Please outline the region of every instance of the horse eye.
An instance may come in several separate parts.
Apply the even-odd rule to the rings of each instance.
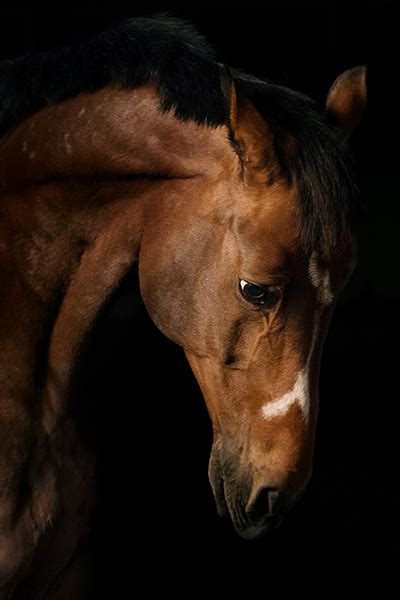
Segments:
[[[276,304],[280,296],[279,288],[269,286],[256,284],[240,278],[239,283],[240,291],[245,300],[253,304],[269,308],[272,308]]]

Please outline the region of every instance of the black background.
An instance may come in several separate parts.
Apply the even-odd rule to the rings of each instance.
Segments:
[[[99,494],[100,506],[96,520],[94,576],[100,589],[111,597],[125,597],[125,591],[144,583],[147,597],[159,586],[167,593],[183,593],[189,597],[203,585],[211,590],[237,588],[241,582],[267,594],[271,584],[308,584],[323,595],[348,569],[356,583],[354,564],[361,561],[361,579],[368,573],[365,565],[385,563],[400,552],[399,525],[400,492],[398,477],[400,408],[398,388],[399,336],[398,302],[400,293],[398,258],[399,201],[398,51],[394,2],[380,1],[359,3],[323,2],[246,2],[235,8],[146,3],[129,5],[86,3],[76,10],[59,6],[42,13],[14,5],[0,12],[0,55],[6,57],[83,37],[122,18],[165,10],[191,19],[218,49],[222,61],[305,92],[322,102],[333,80],[342,70],[358,64],[368,64],[369,105],[366,117],[351,141],[366,210],[359,231],[359,265],[337,308],[324,351],[321,375],[321,403],[313,479],[304,498],[288,517],[281,529],[254,543],[238,538],[230,525],[217,518],[207,477],[207,464],[211,436],[209,420],[199,392],[181,350],[163,337],[148,320],[138,295],[135,271],[129,274],[100,317],[80,369],[79,400],[87,407],[86,416],[96,425],[100,460]],[[321,589],[315,581],[316,569],[329,569]]]

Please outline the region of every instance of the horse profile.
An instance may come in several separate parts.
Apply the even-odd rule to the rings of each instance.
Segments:
[[[281,86],[249,76],[218,63],[206,41],[186,23],[166,17],[133,19],[84,43],[0,64],[0,268],[1,284],[0,307],[0,598],[53,598],[86,598],[87,588],[76,583],[82,575],[71,567],[83,531],[87,528],[94,503],[95,455],[82,441],[68,405],[73,369],[103,304],[131,267],[138,262],[141,295],[152,321],[169,338],[182,347],[202,391],[212,422],[214,436],[208,473],[219,513],[229,515],[238,534],[251,540],[276,527],[289,507],[300,497],[310,476],[318,405],[318,380],[321,349],[336,298],[353,270],[355,255],[353,224],[356,205],[345,140],[361,119],[366,103],[365,68],[358,67],[341,74],[331,88],[324,109],[305,96]]]

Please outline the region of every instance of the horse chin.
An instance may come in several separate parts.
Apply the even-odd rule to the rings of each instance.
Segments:
[[[225,515],[229,514],[230,517],[235,530],[239,536],[246,540],[255,540],[260,538],[279,527],[283,521],[283,516],[280,514],[266,515],[257,519],[252,519],[246,514],[240,501],[238,501],[236,497],[231,497],[229,494],[225,493],[224,503],[225,505]]]
[[[264,518],[262,522],[255,523],[248,521],[249,522],[238,521],[231,515],[234,527],[239,536],[246,540],[252,541],[261,538],[270,532],[278,528],[283,523],[283,516],[279,515]]]
[[[209,479],[215,501],[218,516],[222,518],[229,515],[229,510],[225,499],[224,480],[219,458],[219,451],[218,442],[215,442],[210,456],[209,467]]]

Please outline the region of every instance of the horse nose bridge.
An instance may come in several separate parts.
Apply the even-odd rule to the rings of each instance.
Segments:
[[[272,482],[276,481],[278,485],[289,477],[299,479],[303,479],[311,467],[313,453],[315,422],[307,423],[298,408],[293,406],[291,411],[286,415],[279,415],[275,418],[266,420],[259,414],[245,414],[246,418],[225,420],[221,419],[219,424],[220,428],[214,431],[214,451],[217,446],[221,455],[228,464],[234,463],[240,471],[250,475],[254,483]]]

